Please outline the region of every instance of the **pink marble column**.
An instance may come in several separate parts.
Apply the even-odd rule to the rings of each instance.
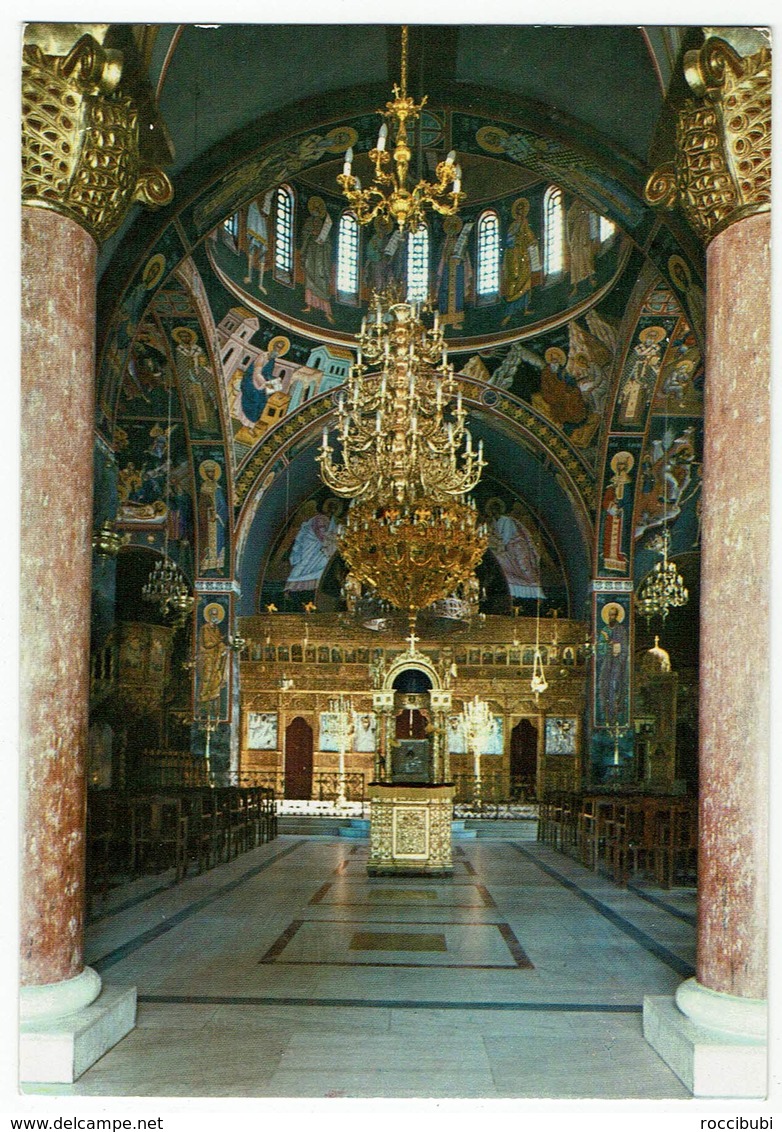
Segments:
[[[709,243],[707,254],[707,328],[701,596],[700,739],[700,806],[697,982],[704,988],[741,998],[762,999],[766,994],[767,942],[767,852],[769,716],[769,655],[770,277],[770,214],[761,212],[733,223]]]
[[[62,983],[82,974],[85,852],[85,763],[88,721],[91,558],[96,243],[78,224],[46,208],[22,208],[21,572],[21,748],[22,794],[21,973],[23,987]]]

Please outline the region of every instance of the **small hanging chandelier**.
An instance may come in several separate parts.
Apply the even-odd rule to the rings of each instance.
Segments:
[[[421,180],[411,189],[406,188],[411,155],[407,132],[407,123],[416,121],[427,100],[425,95],[417,105],[407,94],[407,63],[408,29],[406,25],[401,28],[401,55],[400,84],[393,87],[394,99],[386,103],[386,109],[377,111],[384,120],[380,128],[376,146],[368,155],[375,168],[374,182],[370,187],[363,190],[359,178],[352,174],[353,148],[346,150],[343,172],[337,178],[359,224],[367,224],[379,215],[385,215],[398,225],[399,230],[415,231],[423,226],[427,206],[444,216],[454,215],[465,197],[461,190],[461,170],[454,151],[449,152],[445,160],[436,165],[436,183]],[[391,156],[386,149],[390,122],[394,133],[394,171],[390,171]]]
[[[156,561],[147,581],[142,588],[142,596],[145,601],[159,604],[163,615],[170,611],[176,614],[178,624],[182,624],[194,606],[194,600],[188,589],[185,581],[177,566],[167,557],[167,546],[164,555]]]
[[[175,616],[175,625],[183,626],[187,617],[194,607],[195,602],[179,569],[169,556],[170,489],[171,473],[172,396],[173,387],[169,384],[166,441],[165,533],[162,557],[157,559],[147,581],[142,587],[142,599],[148,602],[159,604],[162,616],[172,611]]]
[[[92,547],[97,556],[103,558],[115,557],[123,546],[130,540],[128,535],[117,531],[115,521],[107,518],[98,531],[94,533],[92,540]]]
[[[665,621],[670,608],[678,608],[685,605],[689,598],[688,592],[678,571],[676,564],[668,559],[670,536],[667,524],[662,529],[662,557],[643,581],[636,599],[636,610],[650,622],[652,617],[658,615]]]

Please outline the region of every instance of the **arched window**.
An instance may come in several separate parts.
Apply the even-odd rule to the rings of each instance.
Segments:
[[[496,212],[491,210],[480,215],[477,226],[476,289],[478,300],[494,297],[499,293],[500,261],[499,219]]]
[[[429,285],[429,233],[427,227],[423,227],[409,235],[407,249],[407,302],[419,301],[424,302],[428,299]]]
[[[239,229],[239,214],[235,213],[223,220],[223,228],[228,235],[235,241],[238,239]]]
[[[564,210],[562,190],[555,186],[550,186],[546,192],[543,205],[544,215],[544,272],[547,277],[559,274],[564,270]]]
[[[285,283],[293,284],[294,242],[294,193],[288,186],[282,185],[277,188],[276,197],[274,274],[276,278]]]
[[[337,239],[337,285],[338,297],[342,302],[357,303],[358,295],[359,265],[359,225],[353,213],[346,212],[340,217]]]
[[[611,220],[601,215],[599,219],[599,239],[601,244],[609,241],[614,235],[616,231],[616,226]]]

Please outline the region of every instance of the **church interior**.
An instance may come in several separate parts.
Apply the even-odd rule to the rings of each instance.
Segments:
[[[770,38],[751,27],[311,24],[29,24],[23,52],[22,367],[22,850],[20,1078],[25,1095],[686,1099],[766,1096],[766,818],[768,581]],[[728,624],[754,643],[752,664],[726,645]]]

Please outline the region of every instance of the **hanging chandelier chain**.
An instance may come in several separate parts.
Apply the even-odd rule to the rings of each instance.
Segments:
[[[406,98],[407,92],[407,72],[408,50],[408,25],[403,25],[401,31],[401,54],[400,77],[400,92],[402,99]]]
[[[644,580],[636,598],[636,609],[650,624],[652,617],[659,615],[664,622],[671,608],[679,608],[687,604],[689,595],[675,562],[669,560],[670,537],[667,490],[663,502],[664,511],[661,535],[662,545],[659,549],[661,558]],[[666,396],[663,434],[664,458],[663,479],[664,483],[668,474],[670,465],[670,436],[668,428],[668,397]]]
[[[173,377],[168,386],[167,423],[165,435],[165,463],[166,473],[165,496],[165,512],[163,538],[163,554],[156,561],[147,581],[142,587],[142,598],[146,601],[159,604],[161,612],[164,616],[170,611],[174,613],[176,624],[182,625],[194,607],[195,601],[179,568],[170,557],[170,537],[171,453]]]

